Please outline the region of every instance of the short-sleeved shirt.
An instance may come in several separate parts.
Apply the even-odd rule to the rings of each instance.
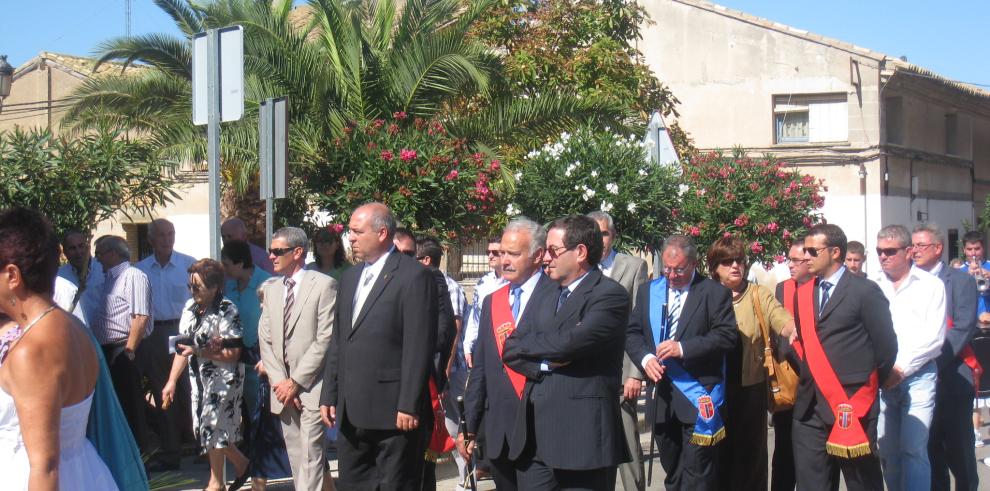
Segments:
[[[258,267],[254,267],[254,271],[244,290],[238,290],[236,280],[228,280],[225,285],[224,294],[237,308],[240,318],[240,322],[243,335],[243,342],[246,347],[253,347],[257,345],[258,339],[258,325],[261,313],[261,305],[257,295],[257,290],[259,286],[272,276]]]
[[[91,328],[101,345],[125,341],[129,335],[132,316],[152,316],[152,311],[150,282],[145,274],[125,261],[106,271],[102,295],[97,315],[91,322]],[[153,329],[153,324],[149,322],[146,335]]]
[[[454,317],[457,319],[463,319],[464,312],[466,308],[466,297],[463,289],[458,282],[445,273],[444,275],[450,298]]]
[[[89,264],[89,268],[86,280],[86,285],[77,303],[81,306],[83,314],[88,323],[92,323],[95,318],[99,313],[104,291],[103,284],[105,277],[102,265],[96,260],[90,257]],[[58,272],[58,276],[67,280],[78,288],[83,288],[80,284],[80,272],[76,271],[72,265],[67,263],[59,268]]]
[[[754,300],[759,302],[768,330],[775,332],[779,335],[785,326],[793,320],[791,315],[775,298],[773,292],[755,283],[749,283],[743,294],[733,300],[733,306],[740,335],[742,365],[740,374],[742,386],[749,386],[766,382],[766,370],[764,366],[764,345],[761,328],[753,304]],[[728,372],[735,367],[727,367]]]
[[[189,275],[188,270],[195,260],[192,256],[173,251],[167,263],[163,267],[153,254],[135,264],[134,266],[146,274],[151,285],[153,313],[154,321],[179,321],[185,304],[191,297],[188,287]]]

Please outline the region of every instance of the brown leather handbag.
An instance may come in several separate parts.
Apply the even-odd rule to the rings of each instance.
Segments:
[[[770,341],[769,330],[761,307],[757,298],[756,292],[752,292],[751,299],[761,330],[764,346],[764,365],[767,371],[767,378],[769,386],[768,397],[768,409],[774,413],[788,410],[794,407],[799,379],[798,375],[788,361],[778,362],[773,348]]]

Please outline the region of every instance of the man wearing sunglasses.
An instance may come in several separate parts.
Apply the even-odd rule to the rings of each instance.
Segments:
[[[283,227],[273,234],[269,256],[280,279],[265,284],[262,309],[258,327],[259,351],[272,388],[271,411],[279,417],[289,459],[295,490],[320,491],[329,475],[324,474],[324,434],[319,407],[324,375],[324,359],[329,346],[337,304],[337,280],[316,271],[304,269],[308,239],[304,231],[295,227]]]
[[[877,421],[879,413],[878,393],[881,381],[886,381],[892,371],[897,350],[897,342],[886,297],[876,283],[849,273],[843,264],[847,245],[845,233],[836,225],[820,224],[811,228],[804,240],[804,257],[808,260],[809,272],[817,278],[798,288],[795,319],[799,328],[795,349],[801,353],[800,380],[794,409],[793,440],[798,489],[836,491],[839,487],[838,477],[840,470],[849,490],[882,490],[884,485],[879,458],[875,455]]]
[[[876,280],[888,301],[898,346],[894,367],[881,388],[881,410],[878,426],[879,451],[888,489],[919,490],[931,490],[931,470],[927,453],[929,430],[934,410],[937,367],[935,359],[939,354],[945,338],[946,312],[945,287],[939,278],[912,264],[911,234],[903,225],[891,225],[881,229],[877,236],[877,255],[883,272]]]
[[[488,263],[491,270],[479,279],[474,288],[473,299],[466,316],[467,321],[465,326],[462,345],[466,362],[469,368],[473,367],[473,349],[479,334],[480,315],[483,301],[491,293],[505,286],[507,282],[502,278],[501,251],[501,237],[493,237],[488,240],[486,251]]]
[[[958,490],[975,491],[978,487],[977,461],[972,440],[975,426],[971,417],[975,394],[975,383],[980,379],[976,371],[980,369],[970,344],[976,332],[977,296],[976,283],[973,277],[942,262],[943,242],[941,231],[933,224],[915,226],[912,236],[912,257],[916,266],[939,277],[945,285],[948,318],[944,344],[937,359],[938,375],[934,412],[929,437],[928,454],[931,465],[931,490],[948,491],[950,487],[950,469]]]

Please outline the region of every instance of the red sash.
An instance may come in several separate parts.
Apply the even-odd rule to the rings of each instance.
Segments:
[[[509,301],[509,293],[510,285],[506,285],[491,294],[492,298],[492,325],[494,337],[499,357],[501,360],[505,341],[514,331],[516,327]],[[525,376],[506,366],[505,367],[506,373],[518,397],[521,398],[525,382]]]
[[[793,317],[797,318],[797,313],[795,309],[796,293],[797,286],[795,279],[789,279],[784,282],[783,291],[784,307]],[[803,347],[800,342],[795,341],[791,346],[795,352],[799,359],[804,359]]]
[[[852,458],[867,455],[872,452],[869,440],[860,421],[867,413],[876,400],[878,393],[878,374],[874,368],[868,380],[853,396],[849,397],[834,371],[818,337],[815,324],[814,296],[817,282],[809,281],[797,288],[797,304],[801,338],[795,345],[806,344],[804,353],[814,381],[825,397],[835,416],[835,421],[826,443],[826,453],[842,458]],[[795,348],[801,353],[800,348]]]
[[[453,451],[455,445],[446,428],[444,411],[441,404],[436,383],[433,377],[431,376],[428,384],[430,393],[432,408],[434,415],[434,423],[428,447],[425,454],[426,459],[432,462],[436,462],[438,458],[447,453]]]
[[[965,345],[958,355],[962,360],[972,371],[975,391],[978,393],[980,380],[983,370],[970,345]],[[952,317],[951,316],[947,318],[947,330],[952,329],[954,325]]]

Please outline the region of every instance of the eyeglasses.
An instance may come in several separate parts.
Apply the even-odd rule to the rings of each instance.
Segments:
[[[888,257],[895,256],[899,251],[907,249],[907,247],[893,247],[889,248],[877,248],[876,251],[878,256],[884,256]]]
[[[809,260],[804,258],[796,258],[790,257],[787,259],[788,263],[797,265],[800,264],[804,264],[808,262],[809,262]]]
[[[288,248],[269,248],[268,250],[269,254],[274,256],[279,257],[283,256],[296,249],[296,247],[290,247]]]
[[[690,267],[686,267],[674,268],[666,267],[662,269],[663,273],[668,276],[672,274],[679,276],[685,275],[685,274],[692,269]]]
[[[573,247],[567,247],[563,246],[557,247],[550,246],[546,249],[552,259],[556,259],[561,255],[575,248]]]
[[[487,255],[490,256],[499,256],[501,253],[501,251],[499,250],[487,250]]]
[[[824,246],[819,248],[811,247],[807,247],[803,248],[804,252],[812,257],[818,257],[820,251],[830,248],[832,246]]]
[[[926,244],[922,243],[917,243],[912,245],[913,248],[923,250],[936,245],[935,243],[930,243]]]
[[[737,264],[742,267],[745,263],[745,258],[728,258],[721,260],[718,264],[721,266],[730,267],[734,264]]]

